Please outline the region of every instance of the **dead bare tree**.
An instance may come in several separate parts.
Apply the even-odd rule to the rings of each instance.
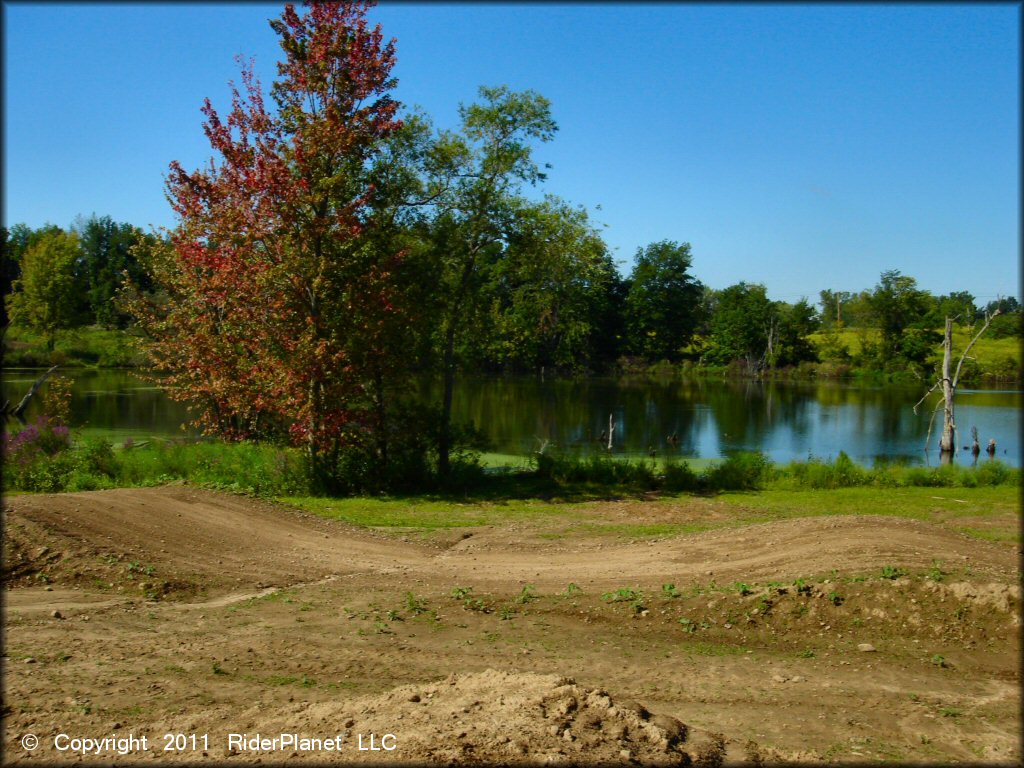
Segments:
[[[22,399],[17,406],[13,407],[8,399],[3,406],[2,411],[5,421],[12,419],[16,420],[23,425],[27,424],[24,416],[24,412],[27,408],[31,400],[42,386],[50,375],[59,368],[59,365],[54,365],[37,379],[28,392]]]
[[[946,317],[943,347],[944,352],[941,377],[935,383],[915,405],[913,409],[916,415],[918,408],[932,392],[941,387],[943,396],[934,409],[930,420],[925,443],[926,451],[930,440],[935,415],[941,406],[943,410],[943,428],[939,443],[940,456],[947,458],[951,457],[955,449],[955,436],[956,430],[954,410],[954,402],[956,390],[965,360],[971,359],[968,354],[973,346],[988,328],[995,317],[1001,313],[997,308],[991,315],[986,314],[985,321],[980,331],[975,334],[961,355],[954,372],[951,376],[952,342],[952,325],[954,318]]]

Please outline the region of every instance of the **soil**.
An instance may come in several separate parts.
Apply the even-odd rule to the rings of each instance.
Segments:
[[[199,762],[237,764],[264,762],[689,764],[812,762],[1020,763],[1020,548],[1014,543],[977,540],[938,524],[887,517],[811,517],[655,539],[622,539],[581,524],[565,535],[530,520],[418,536],[359,528],[262,501],[175,485],[160,488],[14,497],[5,500],[4,762]],[[596,501],[583,509],[594,521],[704,521],[721,511],[710,500],[681,498],[675,505]],[[29,733],[40,739],[34,751],[22,746]]]

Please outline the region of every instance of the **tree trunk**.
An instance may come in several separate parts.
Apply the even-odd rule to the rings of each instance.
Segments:
[[[945,323],[945,332],[943,345],[942,386],[944,403],[943,420],[943,428],[939,445],[941,454],[951,453],[955,450],[955,438],[954,399],[955,391],[951,377],[952,329],[952,319],[947,317]]]
[[[442,407],[440,431],[438,442],[438,471],[441,478],[446,479],[450,476],[451,420],[455,368],[454,361],[454,340],[455,334],[454,325],[450,322],[446,332],[443,356],[443,384]]]
[[[614,415],[610,413],[609,418],[609,424],[608,435],[607,450],[611,451],[613,448],[613,439],[615,427]]]
[[[310,382],[308,395],[310,404],[309,429],[307,437],[307,449],[310,466],[310,470],[314,488],[318,491],[326,490],[326,478],[317,440],[320,426],[321,404],[321,394],[318,380],[314,379]]]

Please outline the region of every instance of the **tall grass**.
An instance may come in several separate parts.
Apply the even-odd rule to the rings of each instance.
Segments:
[[[522,470],[487,474],[475,463],[476,471],[460,476],[457,488],[439,486],[435,478],[421,488],[395,487],[385,492],[418,493],[453,492],[499,496],[623,493],[712,493],[769,489],[792,490],[823,490],[856,487],[972,487],[1020,484],[1021,471],[996,460],[982,459],[975,467],[952,464],[933,468],[877,461],[872,467],[860,466],[842,452],[833,460],[810,459],[777,466],[761,453],[736,453],[697,472],[686,461],[625,460],[599,453],[586,457],[545,454],[534,456],[533,465]],[[5,491],[58,492],[158,485],[181,480],[206,487],[265,496],[295,496],[311,493],[305,458],[298,449],[251,443],[157,441],[135,447],[130,440],[116,448],[107,440],[91,438],[72,445],[70,441],[44,442],[49,433],[40,429],[32,440],[9,435],[5,445],[3,485]]]
[[[268,496],[307,492],[308,481],[302,456],[294,449],[247,443],[200,442],[196,443],[166,442],[133,447],[130,441],[117,449],[107,440],[92,438],[52,456],[44,456],[22,465],[7,463],[4,475],[4,489],[10,491],[49,492],[69,492],[158,485],[180,480],[217,489]]]

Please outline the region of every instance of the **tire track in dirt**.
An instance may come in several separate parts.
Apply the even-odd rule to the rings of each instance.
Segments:
[[[86,569],[98,559],[114,555],[150,566],[164,577],[168,574],[198,582],[208,600],[244,600],[267,588],[300,585],[354,573],[429,572],[433,577],[479,584],[516,581],[547,589],[564,587],[568,582],[598,586],[624,586],[623,581],[743,581],[788,580],[826,573],[840,565],[846,573],[877,570],[886,565],[924,568],[957,552],[955,565],[971,565],[981,577],[1011,581],[1018,567],[1015,549],[979,540],[923,522],[885,516],[804,518],[715,530],[654,541],[596,545],[591,541],[540,551],[505,528],[485,528],[443,551],[386,537],[339,521],[326,520],[283,505],[180,486],[9,498],[6,525],[18,522],[46,530],[51,540],[50,548]]]

